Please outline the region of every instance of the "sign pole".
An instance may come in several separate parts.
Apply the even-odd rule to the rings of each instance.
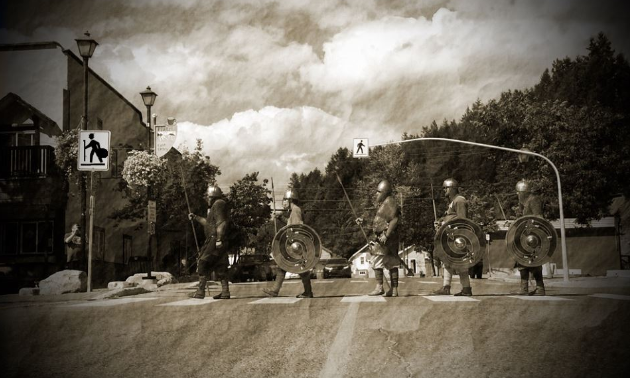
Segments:
[[[94,206],[93,183],[93,175],[94,171],[90,171],[90,192],[89,215],[89,238],[88,269],[87,292],[91,292],[92,270],[92,261],[93,239],[93,232],[94,210]]]

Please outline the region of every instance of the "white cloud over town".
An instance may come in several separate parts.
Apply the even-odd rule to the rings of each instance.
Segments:
[[[260,170],[262,177],[273,177],[278,185],[286,185],[291,172],[306,173],[316,167],[324,168],[331,154],[341,147],[349,147],[353,137],[368,137],[373,144],[396,139],[404,132],[418,133],[433,121],[457,119],[475,100],[489,101],[504,91],[531,87],[555,59],[585,54],[589,38],[600,32],[606,33],[617,50],[628,54],[630,47],[623,3],[612,1],[484,1],[478,0],[434,1],[245,1],[71,1],[42,3],[28,0],[12,4],[10,11],[30,16],[4,21],[0,28],[1,43],[53,40],[76,52],[75,41],[87,28],[100,44],[89,65],[145,114],[139,94],[148,84],[159,95],[153,110],[162,119],[176,117],[181,128],[176,145],[194,148],[196,138],[203,138],[205,150],[224,172],[218,181],[227,186],[247,173]]]

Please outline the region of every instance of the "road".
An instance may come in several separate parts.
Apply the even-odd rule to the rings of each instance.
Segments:
[[[299,280],[286,281],[279,298],[266,299],[260,289],[271,283],[244,283],[231,286],[233,300],[192,300],[186,296],[193,291],[189,284],[169,285],[156,292],[117,299],[89,300],[68,296],[32,297],[0,296],[1,368],[4,377],[305,377],[543,377],[626,377],[630,367],[630,279],[618,284],[564,286],[549,282],[547,297],[517,297],[510,294],[518,289],[518,283],[473,279],[473,298],[433,297],[425,295],[440,286],[439,279],[404,278],[400,286],[401,298],[364,297],[372,288],[373,282],[354,279],[314,280],[315,299],[294,299],[301,290]]]

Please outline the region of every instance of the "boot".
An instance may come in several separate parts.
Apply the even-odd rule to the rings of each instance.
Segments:
[[[377,284],[375,288],[372,292],[368,293],[368,296],[375,296],[382,295],[384,294],[383,285],[381,284]]]
[[[444,286],[440,289],[436,290],[431,293],[433,295],[450,295],[450,286]]]
[[[528,294],[531,296],[544,296],[546,295],[544,286],[537,285],[536,289]]]
[[[207,281],[207,277],[205,276],[200,276],[199,279],[199,285],[197,290],[192,297],[192,298],[197,299],[204,299],[205,297],[205,290]]]
[[[285,276],[285,272],[282,270],[278,269],[273,287],[271,289],[263,288],[262,291],[267,295],[271,297],[276,297],[279,295],[279,291],[283,283]]]
[[[217,294],[218,295],[213,296],[213,299],[230,299],[229,283],[227,279],[222,279],[221,282],[222,289],[221,293]]]
[[[390,289],[384,294],[382,295],[385,297],[398,297],[398,292],[397,287],[391,287],[390,285]]]
[[[313,298],[312,286],[311,284],[310,275],[310,271],[300,275],[301,280],[304,288],[304,292],[303,293],[296,296],[298,298]]]
[[[461,292],[454,294],[454,296],[472,296],[472,288],[470,287],[463,287]]]
[[[521,279],[521,286],[520,291],[516,294],[519,295],[529,295],[528,288],[528,280],[525,280]]]
[[[398,297],[398,269],[393,267],[390,271],[390,287],[388,291],[383,295],[386,297]]]

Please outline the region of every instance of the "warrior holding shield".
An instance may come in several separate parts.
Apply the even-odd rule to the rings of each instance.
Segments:
[[[522,265],[517,262],[516,265],[519,271],[521,279],[521,287],[518,295],[530,295],[543,296],[546,294],[543,280],[542,266],[528,267]],[[529,181],[521,180],[516,185],[516,190],[519,202],[519,209],[524,217],[529,215],[542,217],[542,205],[540,197],[532,193],[531,192]],[[530,272],[536,282],[536,288],[532,293],[528,292],[528,284]]]
[[[466,198],[459,194],[459,186],[457,181],[452,178],[448,178],[443,183],[443,188],[445,195],[449,198],[450,202],[445,214],[440,220],[436,221],[436,229],[439,229],[445,223],[456,218],[467,218],[467,202]],[[444,262],[444,270],[443,287],[433,292],[432,295],[450,295],[451,282],[453,274],[459,274],[462,290],[461,292],[454,294],[454,296],[472,296],[472,290],[468,273],[468,269],[455,269]]]
[[[292,225],[303,224],[302,210],[300,206],[300,200],[296,191],[292,189],[288,189],[285,193],[283,200],[283,209],[288,212],[289,216],[287,222],[287,226]],[[276,277],[273,287],[270,289],[264,288],[263,292],[269,296],[273,297],[277,297],[284,281],[287,272],[278,265]],[[310,276],[311,276],[311,271],[310,269],[299,274],[305,291],[296,298],[313,298],[313,294]]]

